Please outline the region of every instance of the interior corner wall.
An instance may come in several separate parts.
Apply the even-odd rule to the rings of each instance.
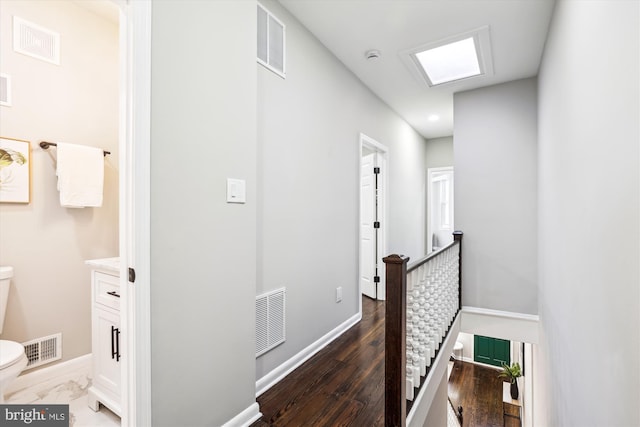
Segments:
[[[23,165],[31,168],[31,202],[27,204],[0,203],[0,264],[13,266],[14,272],[9,295],[2,339],[24,342],[62,332],[62,362],[91,353],[91,280],[89,268],[84,260],[118,256],[119,169],[118,142],[119,112],[118,108],[119,48],[118,24],[95,14],[84,8],[77,2],[44,0],[22,1],[1,0],[0,5],[0,71],[11,76],[12,106],[0,106],[0,136],[29,141],[31,150],[30,164]],[[42,150],[37,143],[42,141],[63,142],[99,147],[112,153],[104,159],[105,165],[103,207],[76,209],[61,208],[56,183],[56,147]],[[56,32],[60,33],[60,66],[13,51],[12,19],[13,15]]]
[[[286,79],[282,78],[261,65],[256,64],[258,72],[258,174],[259,180],[258,227],[258,294],[286,286],[286,342],[257,358],[257,378],[261,378],[338,326],[358,313],[360,296],[358,284],[360,132],[389,148],[387,207],[388,253],[399,252],[414,259],[424,255],[425,211],[424,195],[425,175],[425,140],[368,89],[299,22],[276,1],[267,0],[259,2],[286,25]],[[335,303],[336,287],[343,287],[343,302]]]
[[[454,95],[454,161],[455,179],[454,184],[455,228],[464,232],[462,250],[463,305],[537,315],[537,83],[535,77],[459,93]]]
[[[222,425],[255,403],[256,193],[256,1],[195,1],[173,0],[152,3],[151,116],[151,399],[153,426],[185,426]],[[226,204],[226,178],[246,179],[246,204]]]
[[[556,6],[539,76],[539,248],[541,340],[538,351],[543,368],[534,385],[534,405],[544,398],[548,407],[536,407],[534,424],[590,427],[609,426],[619,427],[640,425],[638,403],[640,399],[640,289],[640,129],[640,4],[636,1],[559,1]],[[594,52],[604,52],[602,57],[594,56]]]

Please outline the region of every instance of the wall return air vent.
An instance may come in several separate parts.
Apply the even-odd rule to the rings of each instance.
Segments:
[[[285,341],[285,288],[280,288],[256,297],[256,357],[260,356]]]
[[[53,64],[60,65],[60,34],[48,29],[27,21],[14,15],[13,20],[13,48],[16,52],[24,54]]]
[[[40,338],[27,342],[23,343],[28,360],[28,363],[26,369],[30,369],[58,360],[62,358],[62,333],[58,333],[52,335]]]

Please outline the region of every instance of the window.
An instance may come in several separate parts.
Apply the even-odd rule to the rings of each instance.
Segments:
[[[257,10],[257,61],[267,68],[284,78],[285,76],[285,27],[283,23],[262,6],[258,3]]]

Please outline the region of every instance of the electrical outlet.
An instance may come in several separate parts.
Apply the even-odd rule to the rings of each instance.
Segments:
[[[342,300],[342,287],[337,287],[336,290],[336,303],[341,302]]]

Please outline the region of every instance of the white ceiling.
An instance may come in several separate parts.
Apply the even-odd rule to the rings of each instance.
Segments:
[[[453,93],[537,75],[555,0],[279,0],[282,5],[296,17],[367,86],[426,138],[453,135]],[[488,26],[490,31],[493,68],[493,76],[482,76],[430,88],[416,77],[401,59],[400,52],[483,27]],[[365,52],[372,49],[380,50],[381,58],[367,61]],[[430,122],[427,117],[435,113],[442,118],[436,122]]]

